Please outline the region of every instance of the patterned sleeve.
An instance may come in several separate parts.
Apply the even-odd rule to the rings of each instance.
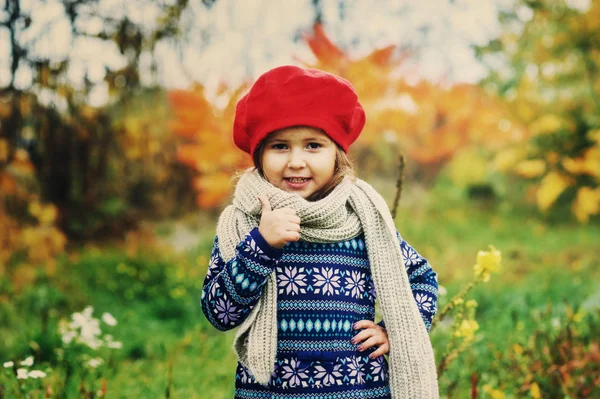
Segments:
[[[208,270],[203,284],[201,302],[203,313],[212,325],[219,330],[226,331],[235,328],[241,324],[259,300],[263,287],[281,258],[282,250],[270,246],[259,233],[258,228],[254,228],[237,246],[234,258],[227,262],[222,259],[217,237],[215,237]]]
[[[428,332],[430,331],[432,321],[437,311],[438,282],[437,275],[430,265],[428,261],[424,258],[404,240],[397,233],[403,257],[414,297]],[[385,328],[384,319],[377,323],[377,324]]]

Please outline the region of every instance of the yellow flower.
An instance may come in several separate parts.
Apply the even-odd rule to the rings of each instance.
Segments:
[[[501,253],[493,246],[489,244],[489,251],[479,251],[477,255],[477,263],[486,269],[492,272],[496,272],[499,268],[501,260]]]
[[[487,282],[490,278],[490,274],[499,270],[501,261],[501,253],[494,246],[490,245],[489,247],[489,251],[478,251],[476,263],[474,266],[474,273],[476,277],[480,277],[483,282]]]
[[[466,307],[469,308],[474,308],[478,306],[478,304],[476,300],[472,299],[466,302]]]
[[[474,334],[479,328],[479,327],[478,323],[474,320],[462,320],[461,324],[455,334],[458,337],[472,338]]]

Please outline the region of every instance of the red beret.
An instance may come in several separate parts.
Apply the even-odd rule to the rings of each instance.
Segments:
[[[242,150],[252,155],[258,143],[273,131],[292,126],[309,126],[321,129],[347,153],[350,144],[354,142],[361,132],[365,123],[365,114],[354,88],[347,80],[323,71],[292,66],[283,66],[272,69],[260,76],[247,94],[242,97],[237,104],[233,130],[234,142]]]

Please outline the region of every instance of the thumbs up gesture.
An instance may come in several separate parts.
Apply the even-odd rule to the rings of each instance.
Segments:
[[[262,205],[262,213],[259,227],[259,231],[268,244],[275,248],[280,249],[291,241],[298,241],[300,237],[300,219],[292,208],[283,208],[272,210],[271,206],[267,198],[263,195],[258,197]]]

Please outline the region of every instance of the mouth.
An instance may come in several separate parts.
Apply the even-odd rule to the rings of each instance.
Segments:
[[[288,178],[285,178],[283,179],[291,183],[303,183],[311,179],[308,177],[292,177]]]
[[[294,189],[301,189],[308,185],[308,184],[311,179],[312,178],[295,177],[291,177],[293,178],[284,178],[284,180],[289,188]]]

